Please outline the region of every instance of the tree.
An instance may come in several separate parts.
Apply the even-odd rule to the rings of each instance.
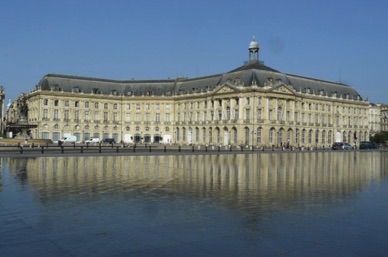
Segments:
[[[375,135],[371,137],[371,141],[377,143],[382,144],[386,144],[388,141],[388,131],[382,131],[375,134]]]

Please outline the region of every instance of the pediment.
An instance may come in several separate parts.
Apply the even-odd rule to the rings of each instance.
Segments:
[[[280,85],[275,87],[269,90],[270,92],[283,93],[281,94],[295,95],[295,91],[290,87],[283,84]]]
[[[233,93],[238,91],[235,88],[228,84],[223,84],[223,85],[216,89],[213,94],[228,93]]]

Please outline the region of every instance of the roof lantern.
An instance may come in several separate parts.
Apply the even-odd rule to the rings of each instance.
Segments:
[[[258,62],[259,58],[258,60],[259,45],[254,36],[253,37],[253,38],[249,45],[249,63],[256,62]]]

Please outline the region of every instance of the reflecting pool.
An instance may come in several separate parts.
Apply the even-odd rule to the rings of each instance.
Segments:
[[[328,152],[261,153],[218,155],[106,156],[15,158],[0,158],[0,256],[386,256],[388,249],[388,152],[370,151]]]

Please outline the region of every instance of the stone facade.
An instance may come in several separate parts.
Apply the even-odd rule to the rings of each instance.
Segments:
[[[380,105],[381,111],[381,131],[388,131],[388,104],[382,104]]]
[[[355,143],[369,139],[369,102],[363,99],[354,88],[343,84],[282,73],[264,65],[258,59],[258,44],[250,42],[248,63],[230,72],[192,79],[184,78],[169,80],[136,80],[122,81],[50,74],[45,76],[28,95],[28,105],[29,109],[28,122],[38,126],[30,131],[34,138],[60,139],[65,133],[75,135],[80,142],[92,137],[105,138],[114,138],[116,142],[210,145],[278,146],[282,145],[327,147],[337,141]]]

